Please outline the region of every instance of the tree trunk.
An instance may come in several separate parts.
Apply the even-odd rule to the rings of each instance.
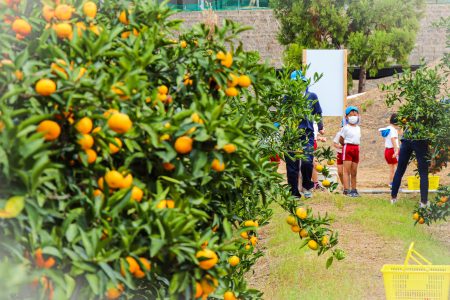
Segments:
[[[358,93],[361,93],[365,91],[366,80],[367,72],[365,67],[361,66],[360,69],[359,76]]]

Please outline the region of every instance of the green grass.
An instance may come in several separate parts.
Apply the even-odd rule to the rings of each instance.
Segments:
[[[377,290],[381,299],[383,294],[381,275],[379,268],[372,267],[372,272],[365,271],[365,266],[358,262],[358,257],[350,257],[340,262],[335,263],[329,270],[325,269],[325,263],[328,256],[319,257],[307,248],[299,249],[301,242],[285,222],[286,214],[281,208],[274,206],[274,215],[271,223],[267,226],[268,236],[266,240],[268,268],[269,275],[261,285],[255,283],[251,284],[264,292],[264,299],[363,299],[373,290]],[[315,195],[315,199],[310,202],[312,207],[328,202],[331,207],[327,212],[336,218],[343,227],[364,232],[361,236],[376,237],[373,242],[382,241],[384,245],[378,245],[387,255],[386,263],[402,263],[411,240],[416,243],[415,249],[436,264],[450,264],[450,250],[442,243],[434,238],[428,233],[423,225],[414,226],[411,217],[411,212],[417,199],[404,200],[394,207],[385,198],[369,196],[356,199],[343,198],[339,196],[334,197],[323,195]],[[361,241],[355,240],[354,243],[366,243],[371,247],[371,240]],[[396,246],[396,251],[391,255],[389,245]],[[347,247],[352,233],[347,233]],[[368,248],[367,255],[373,255]],[[399,246],[402,252],[397,254]],[[448,231],[441,233],[450,235]]]

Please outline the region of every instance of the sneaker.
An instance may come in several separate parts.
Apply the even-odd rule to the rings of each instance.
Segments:
[[[349,194],[351,197],[360,197],[360,196],[356,189],[352,190],[351,190]]]
[[[321,187],[319,183],[320,182],[314,182],[314,189],[320,189]]]
[[[391,183],[393,182],[389,183],[389,188],[392,189],[392,187],[393,183]]]
[[[420,208],[429,208],[430,206],[430,202],[428,202],[425,204],[421,202],[420,203]]]
[[[312,191],[310,190],[305,190],[303,194],[306,199],[312,198]]]
[[[390,204],[396,204],[398,200],[396,199],[398,198],[391,198],[390,202],[392,203]]]

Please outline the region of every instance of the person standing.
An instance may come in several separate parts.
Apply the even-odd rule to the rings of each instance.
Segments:
[[[358,124],[360,124],[358,107],[352,106],[348,106],[345,112],[346,115],[345,120],[347,124],[342,129],[340,139],[340,144],[343,145],[343,161],[344,175],[343,179],[344,183],[344,195],[347,195],[351,197],[358,197],[360,196],[357,190],[357,172],[359,161],[359,156],[360,148],[359,148],[361,137],[361,130]]]
[[[429,178],[428,180],[429,166],[428,158],[429,150],[429,141],[426,139],[415,139],[415,135],[413,131],[406,129],[402,137],[398,161],[398,165],[393,180],[391,195],[391,203],[394,205],[397,201],[398,192],[400,187],[402,178],[404,175],[411,157],[414,152],[418,165],[418,170],[420,178],[420,194],[421,198],[420,203],[420,207],[426,207],[428,204],[428,200]]]
[[[290,186],[292,195],[300,198],[301,196],[298,186],[299,175],[301,172],[303,192],[305,198],[311,198],[314,185],[312,181],[314,141],[314,120],[301,116],[302,119],[298,127],[303,133],[300,137],[302,144],[304,143],[303,153],[305,158],[300,161],[299,159],[295,159],[295,153],[288,153],[293,159],[286,157],[287,178]],[[323,122],[322,121],[322,110],[316,93],[310,92],[307,87],[305,94],[308,104],[312,111],[312,116],[320,116],[320,120],[318,123],[318,129],[320,134],[324,134]],[[300,70],[297,70],[292,72],[290,76],[291,80],[296,80],[300,79],[307,83],[307,79],[305,78]]]
[[[381,134],[385,141],[385,149],[384,153],[385,159],[389,167],[389,186],[392,188],[393,179],[398,162],[397,158],[399,153],[398,131],[396,127],[397,122],[398,122],[397,118],[397,114],[393,113],[390,118],[390,125],[384,128],[380,128],[379,130]]]

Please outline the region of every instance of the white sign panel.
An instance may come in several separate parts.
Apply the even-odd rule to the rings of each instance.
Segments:
[[[317,94],[321,106],[323,111],[323,116],[342,116],[346,104],[347,92],[347,54],[346,50],[303,50],[303,64],[310,66],[306,72],[306,77],[311,80],[309,90]],[[314,82],[314,73],[323,74],[323,75],[318,82]]]

